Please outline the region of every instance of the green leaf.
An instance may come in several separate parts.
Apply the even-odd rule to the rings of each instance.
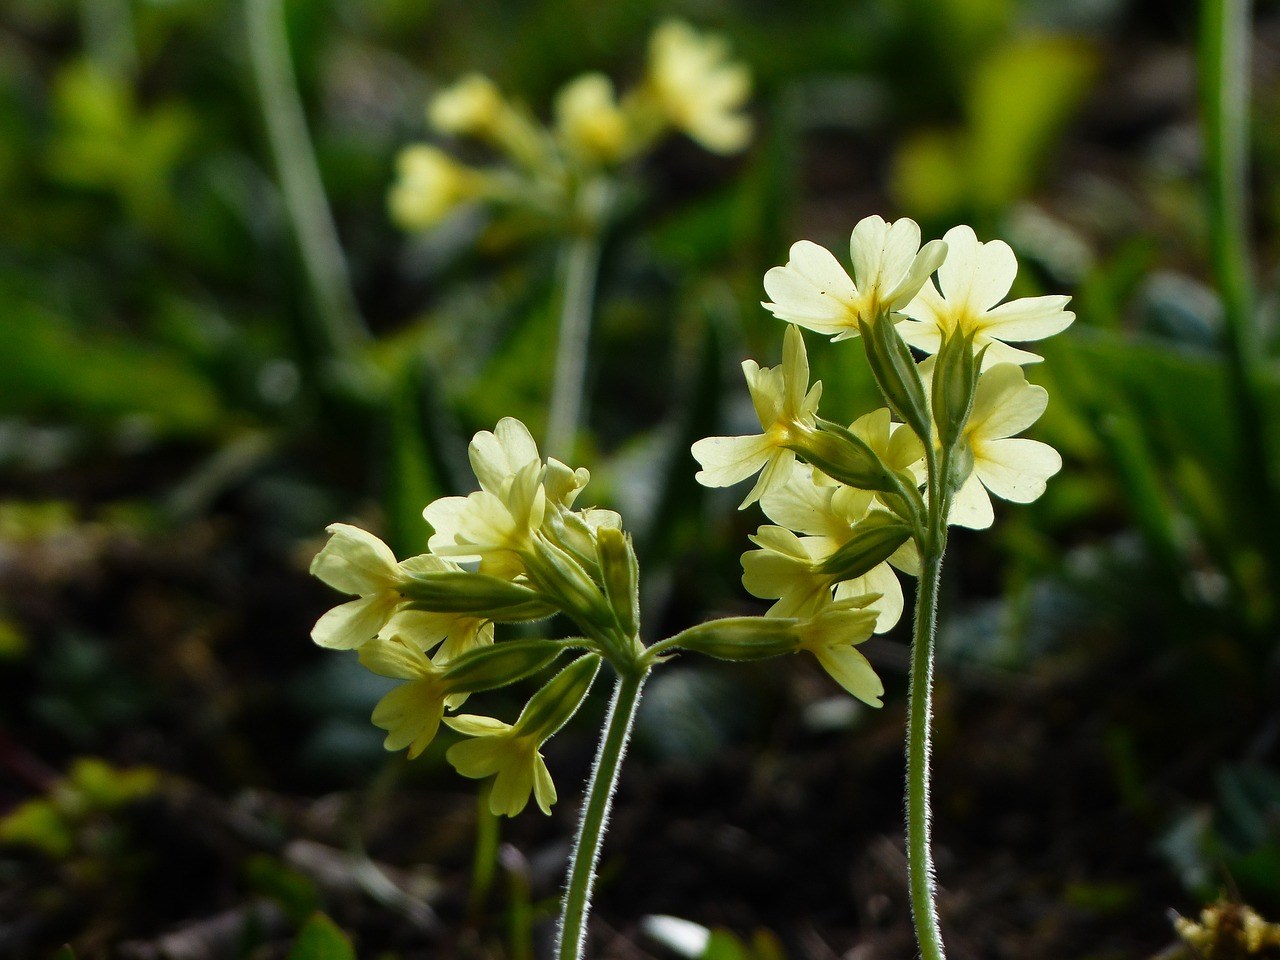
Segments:
[[[322,913],[317,912],[308,920],[299,933],[289,954],[289,960],[356,960],[356,954],[349,938],[335,923]]]

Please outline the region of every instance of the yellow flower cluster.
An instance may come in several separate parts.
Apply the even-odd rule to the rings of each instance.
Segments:
[[[915,222],[869,217],[856,224],[850,242],[852,277],[829,250],[806,240],[793,245],[788,262],[765,273],[766,309],[787,323],[781,366],[765,370],[749,359],[742,365],[762,431],[754,435],[706,438],[692,445],[700,484],[720,488],[759,475],[741,507],[758,501],[770,521],[751,538],[757,548],[743,555],[744,585],[754,596],[774,600],[769,616],[812,616],[854,597],[872,597],[876,633],[890,629],[903,614],[903,593],[893,568],[918,576],[930,497],[940,501],[947,523],[983,529],[994,521],[990,495],[1025,504],[1037,498],[1062,464],[1058,453],[1042,442],[1016,437],[1046,410],[1047,392],[1027,382],[1021,366],[1041,359],[1006,342],[1043,339],[1064,329],[1075,319],[1062,295],[1004,301],[1018,270],[1012,250],[1003,241],[979,242],[971,228],[962,225],[923,245]],[[843,427],[818,417],[821,383],[809,384],[809,368],[800,326],[839,340],[863,336],[869,362],[889,405]],[[871,675],[855,688],[846,672],[823,665],[856,696],[874,703],[880,683]],[[907,345],[932,356],[917,364]]]
[[[440,136],[474,139],[492,149],[502,161],[490,167],[469,167],[436,145],[416,144],[403,149],[397,161],[397,176],[387,199],[393,219],[406,230],[429,229],[468,201],[484,200],[532,208],[551,215],[575,208],[575,195],[596,176],[637,158],[671,131],[682,132],[710,151],[727,155],[744,149],[751,135],[751,122],[743,112],[752,85],[747,67],[732,61],[723,38],[701,34],[681,21],[662,23],[651,37],[645,77],[621,98],[609,77],[592,71],[568,82],[555,97],[552,123],[543,126],[527,109],[505,97],[491,79],[479,74],[469,74],[435,96],[427,106],[427,121]]]
[[[602,657],[633,641],[628,615],[618,615],[609,601],[600,541],[622,540],[624,564],[632,555],[616,512],[591,508],[575,510],[572,505],[590,477],[551,458],[544,462],[526,426],[509,418],[473,437],[469,456],[481,489],[465,497],[446,497],[428,505],[423,513],[434,529],[429,553],[399,562],[386,544],[363,529],[341,523],[330,526],[330,538],[312,562],[311,572],[334,589],[357,597],[324,613],[312,632],[313,641],[326,648],[358,651],[359,663],[376,674],[402,681],[375,705],[372,721],[387,732],[385,747],[418,756],[434,739],[442,721],[473,739],[451,747],[447,757],[465,777],[496,777],[490,803],[495,813],[516,814],[533,796],[545,811],[556,795],[538,749],[573,715],[588,691]],[[587,651],[538,691],[514,726],[481,716],[446,717],[473,693],[504,686],[542,670],[567,649]],[[561,610],[578,620],[585,636],[571,640],[495,640],[495,623],[542,620]]]

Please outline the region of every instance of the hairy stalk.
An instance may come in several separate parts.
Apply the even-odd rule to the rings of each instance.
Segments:
[[[923,960],[944,960],[945,956],[936,908],[936,882],[932,854],[930,798],[930,757],[932,722],[932,678],[937,625],[938,592],[947,536],[947,521],[953,496],[950,490],[951,450],[938,451],[926,440],[929,497],[928,536],[919,544],[923,561],[917,588],[908,701],[906,813],[909,887],[913,921]]]
[[[557,960],[582,960],[586,928],[601,844],[642,688],[648,674],[648,668],[633,668],[619,674],[587,790],[580,826],[570,861],[569,872],[557,938]]]
[[[917,594],[909,692],[909,713],[907,737],[907,782],[906,793],[908,868],[912,915],[923,960],[943,960],[944,954],[935,903],[936,891],[930,832],[930,744],[932,720],[932,674],[937,615],[937,600],[944,545],[934,537],[924,553]]]
[[[573,236],[565,247],[562,303],[558,335],[555,374],[546,435],[548,454],[567,461],[571,456],[582,413],[591,324],[600,256],[600,238],[597,230],[589,227],[586,232]]]
[[[323,188],[290,57],[281,0],[246,0],[247,39],[262,111],[276,173],[302,261],[324,346],[335,360],[350,361],[357,345],[367,337],[352,294],[347,267]]]

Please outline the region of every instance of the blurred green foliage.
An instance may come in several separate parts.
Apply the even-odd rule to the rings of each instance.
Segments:
[[[957,595],[949,603],[942,675],[1091,676],[1072,690],[1080,711],[1113,733],[1098,750],[1113,797],[1157,835],[1170,870],[1196,898],[1231,883],[1262,906],[1279,904],[1276,756],[1264,719],[1280,695],[1279,547],[1256,522],[1258,504],[1274,494],[1242,460],[1220,300],[1209,278],[1199,150],[1188,83],[1191,5],[1023,0],[818,0],[808,5],[536,2],[289,0],[288,36],[317,159],[369,337],[352,364],[333,357],[317,322],[271,161],[244,40],[243,8],[230,0],[11,0],[0,14],[0,469],[5,487],[0,529],[10,591],[0,601],[0,666],[9,678],[0,720],[57,770],[82,750],[129,753],[125,730],[179,718],[180,755],[223,787],[272,779],[299,790],[361,780],[381,753],[364,717],[381,690],[335,682],[309,656],[305,634],[323,602],[296,584],[324,522],[360,515],[405,553],[424,547],[423,503],[460,489],[467,436],[509,414],[540,430],[554,358],[556,239],[522,221],[473,214],[423,237],[397,234],[384,212],[395,150],[423,136],[424,97],[469,70],[485,70],[542,116],[562,82],[587,68],[636,77],[649,28],[670,14],[722,31],[756,75],[757,141],[745,157],[727,162],[674,142],[638,172],[605,247],[590,380],[592,418],[580,449],[602,499],[624,511],[642,553],[648,621],[666,626],[745,608],[737,561],[750,521],[693,483],[689,442],[746,426],[751,415],[735,364],[744,356],[776,361],[778,324],[759,308],[762,275],[802,236],[839,248],[863,214],[916,215],[931,236],[958,218],[1011,240],[1023,265],[1014,294],[1073,293],[1079,320],[1032,373],[1053,396],[1041,429],[1068,462],[1035,508],[1002,519],[991,547],[956,538]],[[775,675],[716,677],[675,669],[637,729],[644,751],[656,758],[714,757],[738,741],[764,741],[786,692]],[[47,794],[11,793],[3,836],[59,860],[143,791],[126,770],[81,762]],[[1255,120],[1262,317],[1273,320],[1280,95],[1264,69]],[[235,879],[300,922],[327,903],[279,857],[264,854]],[[874,387],[839,347],[810,346],[831,416],[864,408]],[[131,567],[119,558],[204,534],[222,530],[204,572],[165,560]],[[321,916],[306,922],[294,957],[351,956],[345,937]],[[1081,882],[1070,895],[1104,912],[1120,893]],[[513,879],[509,897],[525,943],[529,890]],[[157,702],[197,690],[213,707],[157,710]],[[174,645],[136,642],[139,608]],[[1267,375],[1266,420],[1280,418],[1280,383]],[[725,947],[723,957],[777,957],[758,944]],[[1280,438],[1270,431],[1264,456],[1280,462]],[[1187,756],[1191,773],[1161,780]],[[193,609],[215,625],[192,632]]]

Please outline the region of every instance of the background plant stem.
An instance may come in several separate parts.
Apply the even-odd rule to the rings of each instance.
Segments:
[[[619,673],[589,783],[578,834],[572,854],[557,939],[557,960],[582,960],[586,929],[601,843],[643,685],[648,673],[647,669]]]
[[[572,236],[565,247],[562,303],[559,327],[554,381],[546,432],[546,453],[566,462],[570,461],[582,414],[591,325],[600,255],[600,239],[597,229],[590,228],[585,232]]]
[[[1242,463],[1266,494],[1256,506],[1262,542],[1269,547],[1280,541],[1280,516],[1277,512],[1275,470],[1267,454],[1270,440],[1264,412],[1267,356],[1256,313],[1249,233],[1249,125],[1251,38],[1251,0],[1202,0],[1200,30],[1200,85],[1210,243],[1213,271],[1224,310],[1227,356],[1237,416],[1237,434]],[[1272,588],[1271,622],[1276,616],[1275,604],[1280,596],[1280,569],[1273,563],[1269,572]]]
[[[248,44],[264,120],[279,185],[298,247],[313,304],[314,314],[325,347],[334,360],[353,362],[356,348],[367,336],[352,293],[347,267],[324,191],[290,57],[281,0],[245,0]]]

